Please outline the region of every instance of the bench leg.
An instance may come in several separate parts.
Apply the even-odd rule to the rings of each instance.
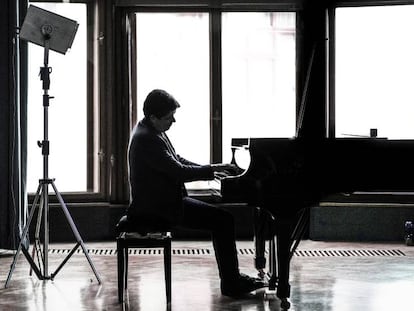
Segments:
[[[123,279],[124,289],[127,289],[128,283],[128,273],[129,259],[128,254],[129,256],[129,250],[126,246],[124,249],[124,268],[124,275],[123,273],[124,278]]]
[[[167,304],[171,304],[171,269],[171,241],[169,241],[169,242],[164,248],[164,266],[165,278],[166,294]]]
[[[125,256],[123,247],[121,246],[119,241],[117,241],[117,258],[118,278],[118,299],[119,303],[122,303],[124,299],[124,284],[125,276],[124,278],[125,268]]]

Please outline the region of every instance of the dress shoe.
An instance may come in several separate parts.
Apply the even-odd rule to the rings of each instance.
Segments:
[[[240,274],[239,277],[234,280],[230,281],[223,280],[221,283],[221,291],[223,295],[231,297],[239,297],[247,294],[253,291],[266,286],[265,282],[258,278],[250,277],[244,274]]]

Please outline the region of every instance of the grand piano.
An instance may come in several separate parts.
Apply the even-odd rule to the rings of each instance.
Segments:
[[[249,138],[249,139],[232,139],[233,163],[237,164],[236,158],[237,153],[246,152],[250,155],[250,163],[247,169],[239,169],[238,174],[221,179],[221,196],[223,202],[241,202],[256,207],[255,239],[256,247],[256,269],[263,271],[266,261],[264,256],[265,240],[274,241],[270,245],[269,275],[269,289],[273,289],[281,300],[282,309],[287,309],[291,306],[288,300],[290,293],[289,274],[290,260],[294,250],[298,245],[306,226],[310,207],[319,203],[321,199],[330,194],[339,193],[351,194],[356,191],[414,191],[414,140],[391,140],[379,138],[346,138],[311,140],[296,138]]]

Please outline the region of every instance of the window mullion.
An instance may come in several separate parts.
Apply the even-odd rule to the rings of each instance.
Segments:
[[[210,90],[211,94],[210,99],[210,159],[212,163],[217,163],[222,162],[222,85],[221,40],[221,12],[217,10],[213,10],[210,15]]]

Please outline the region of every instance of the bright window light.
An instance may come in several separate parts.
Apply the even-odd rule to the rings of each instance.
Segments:
[[[177,153],[188,160],[203,164],[209,163],[210,150],[209,109],[210,102],[209,89],[209,17],[207,13],[137,13],[136,23],[137,43],[137,102],[138,120],[143,118],[142,108],[145,98],[152,89],[164,89],[175,97],[181,106],[177,111],[175,117],[177,122],[172,125],[171,129],[167,133],[175,148]]]
[[[296,70],[295,60],[296,56],[295,46],[296,36],[295,13],[280,12],[256,13],[247,12],[245,13],[224,13],[222,20],[223,33],[222,38],[223,58],[223,161],[228,162],[231,158],[231,138],[244,137],[291,137],[295,136],[296,86],[295,80]]]
[[[87,190],[87,175],[86,166],[87,162],[86,129],[87,124],[86,67],[87,63],[86,50],[86,4],[64,3],[44,3],[34,2],[33,5],[77,21],[79,25],[72,47],[65,55],[50,51],[49,56],[49,65],[52,69],[50,76],[50,86],[49,95],[55,98],[50,98],[48,139],[50,143],[49,170],[49,178],[55,178],[56,186],[60,192],[74,192]],[[44,133],[43,126],[43,95],[42,82],[39,76],[40,67],[43,67],[44,48],[33,44],[28,43],[28,54],[28,141],[27,188],[29,192],[35,192],[39,184],[39,179],[43,178],[43,160],[41,148],[37,146],[37,141],[42,141]]]
[[[336,9],[336,34],[335,38],[336,62],[336,117],[336,137],[363,136],[370,136],[370,129],[377,129],[378,137],[385,137],[391,139],[414,139],[414,95],[412,91],[414,78],[414,41],[412,37],[414,26],[414,5],[391,6],[343,8]]]

